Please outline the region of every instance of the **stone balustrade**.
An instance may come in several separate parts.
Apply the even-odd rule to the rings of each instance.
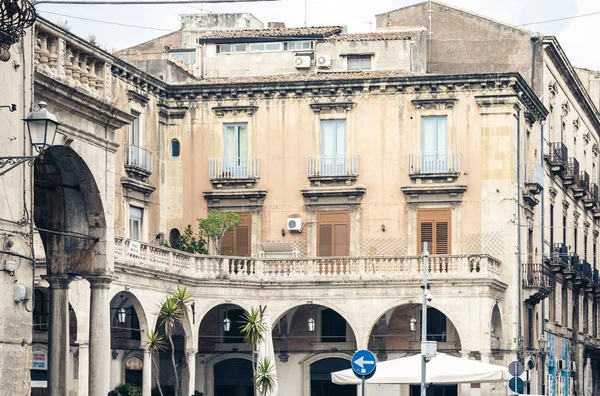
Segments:
[[[35,58],[35,70],[69,86],[82,90],[87,94],[99,99],[110,101],[112,77],[111,70],[111,56],[94,45],[66,32],[51,24],[44,22],[37,22],[35,29],[36,39],[34,48]]]
[[[420,256],[333,257],[287,258],[280,259],[195,255],[155,245],[140,243],[139,249],[130,247],[131,240],[118,237],[115,240],[115,266],[127,271],[136,269],[153,271],[167,275],[209,280],[214,279],[285,282],[320,280],[381,280],[385,279],[398,280],[416,280],[421,278],[422,261]],[[485,253],[476,255],[430,255],[427,275],[430,280],[478,278],[499,279],[501,262]]]

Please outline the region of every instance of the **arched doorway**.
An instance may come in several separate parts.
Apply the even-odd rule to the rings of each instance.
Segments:
[[[252,364],[250,360],[238,358],[231,358],[217,363],[213,366],[214,378],[214,396],[253,396],[253,379]]]
[[[250,345],[245,345],[243,339],[240,329],[242,318],[245,311],[241,306],[233,304],[221,304],[209,310],[206,315],[202,318],[199,329],[199,354],[208,354],[218,352],[246,352],[250,353],[251,349]]]
[[[310,365],[310,396],[357,396],[357,386],[353,385],[338,385],[331,382],[331,373],[337,371],[351,368],[351,364],[349,360],[334,357],[318,360]]]
[[[502,324],[500,311],[497,303],[492,310],[491,323],[491,350],[502,349]]]
[[[94,358],[89,360],[89,395],[106,395],[109,389],[106,379],[110,377],[110,351],[107,347],[109,334],[109,309],[108,286],[111,281],[106,248],[106,222],[101,193],[93,175],[86,163],[72,148],[64,146],[55,146],[48,149],[34,162],[34,222],[44,247],[46,262],[46,274],[43,278],[49,283],[48,310],[48,358],[51,363],[48,368],[48,385],[53,394],[67,394],[70,369],[69,364],[70,349],[68,337],[70,316],[68,301],[69,284],[75,276],[82,276],[89,280],[91,287],[90,326],[89,353]]]
[[[145,339],[143,336],[147,331],[147,322],[146,315],[139,301],[133,293],[126,291],[115,294],[110,303],[110,323],[111,349],[113,357],[113,364],[117,365],[121,367],[120,374],[117,378],[111,378],[111,387],[127,383],[139,387],[141,392],[143,384],[142,378],[143,366],[143,351],[145,347]],[[151,383],[146,385],[150,387]],[[133,353],[137,354],[132,356]]]
[[[398,358],[414,354],[420,351],[421,331],[421,305],[411,304],[404,304],[393,308],[384,313],[373,326],[370,334],[368,348],[377,352],[378,360],[382,361],[388,359]],[[451,320],[439,310],[433,307],[428,307],[427,316],[427,340],[438,342],[438,351],[453,354],[459,357],[461,348],[461,341],[457,330]],[[415,328],[411,330],[411,320],[414,320]]]

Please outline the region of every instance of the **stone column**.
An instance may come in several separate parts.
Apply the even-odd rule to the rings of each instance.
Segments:
[[[65,275],[50,275],[42,277],[49,283],[49,320],[48,351],[48,386],[49,396],[62,396],[68,394],[68,371],[69,349],[69,310],[68,293],[70,278]]]
[[[89,348],[87,342],[79,344],[79,370],[78,391],[77,395],[86,395],[88,391],[89,375],[88,371],[89,367]]]
[[[91,288],[90,309],[90,323],[89,350],[90,356],[89,363],[89,396],[106,396],[110,389],[110,366],[111,360],[110,337],[110,314],[109,285],[113,278],[106,276],[89,277],[88,279]]]
[[[143,357],[143,362],[142,385],[142,396],[151,396],[152,380],[152,358],[151,354],[149,350],[145,350]]]
[[[187,351],[187,364],[188,376],[187,393],[184,393],[183,396],[189,396],[194,394],[196,383],[196,351]]]
[[[459,396],[470,396],[471,394],[471,385],[469,384],[459,384],[458,387],[459,392]],[[461,355],[461,358],[465,359],[469,359],[470,357],[470,351],[466,350],[462,350],[460,351]]]

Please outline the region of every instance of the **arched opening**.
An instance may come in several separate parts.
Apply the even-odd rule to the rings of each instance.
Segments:
[[[337,371],[351,368],[351,364],[349,360],[334,357],[318,360],[310,365],[310,396],[328,396],[332,395],[339,396],[357,396],[357,386],[353,385],[338,385],[331,382],[331,373]]]
[[[176,228],[174,228],[170,230],[169,235],[169,244],[173,249],[178,248],[179,243],[179,239],[181,235],[180,231]]]
[[[243,336],[240,329],[242,318],[245,311],[241,306],[233,304],[221,304],[211,309],[202,319],[199,329],[199,354],[205,354],[219,352],[236,352],[240,351],[251,352],[251,345],[244,345]]]
[[[139,302],[134,295],[128,292],[121,292],[113,297],[110,303],[111,346],[113,352],[125,352],[142,349],[142,329],[140,324],[140,320],[136,306],[140,307]]]
[[[143,360],[136,356],[128,358],[125,362],[124,368],[125,370],[125,383],[133,385],[141,389],[143,380],[142,381],[143,367]]]
[[[285,312],[273,326],[272,334],[275,352],[281,361],[286,361],[292,353],[304,354],[308,352],[334,350],[351,353],[356,350],[356,339],[353,329],[343,316],[334,309],[321,305],[312,305],[306,304],[292,308]]]
[[[170,143],[170,147],[169,145],[170,150],[170,154],[172,158],[178,158],[180,155],[180,143],[178,139],[174,138],[173,138]]]
[[[398,358],[414,354],[420,351],[421,331],[421,305],[404,304],[393,308],[382,315],[372,328],[369,339],[368,349],[377,352],[378,359],[382,361],[388,359]],[[433,307],[428,307],[427,316],[427,339],[438,343],[438,351],[459,356],[461,348],[461,343],[459,335],[453,323],[444,313]],[[415,324],[411,330],[411,321]]]
[[[219,362],[213,366],[214,384],[214,396],[249,396],[253,395],[253,379],[252,364],[250,360],[238,358],[232,358]]]
[[[497,349],[501,349],[502,343],[502,327],[501,316],[499,308],[497,303],[492,310],[491,323],[491,349],[493,350]]]

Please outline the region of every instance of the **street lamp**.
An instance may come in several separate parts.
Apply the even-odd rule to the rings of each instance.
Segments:
[[[126,311],[122,306],[118,311],[117,315],[118,321],[118,323],[123,324],[126,322],[126,318],[127,316]]]
[[[542,333],[538,340],[538,344],[540,352],[541,353],[545,353],[547,342],[547,341]]]
[[[416,326],[417,322],[415,318],[414,317],[410,319],[410,331],[414,333],[415,331],[416,333]]]
[[[309,332],[314,332],[315,330],[315,320],[311,317],[310,317],[307,322]]]
[[[27,124],[30,141],[32,146],[39,155],[45,150],[53,145],[55,140],[57,129],[60,124],[57,120],[56,116],[51,113],[46,109],[47,105],[45,102],[39,102],[39,110],[31,112],[23,121]],[[4,168],[8,166],[8,168],[0,171],[0,177],[21,164],[26,163],[31,166],[37,157],[37,155],[33,156],[18,156],[0,157],[0,169]]]
[[[229,332],[231,327],[231,323],[230,319],[226,316],[226,317],[223,321],[223,326],[224,332]]]

